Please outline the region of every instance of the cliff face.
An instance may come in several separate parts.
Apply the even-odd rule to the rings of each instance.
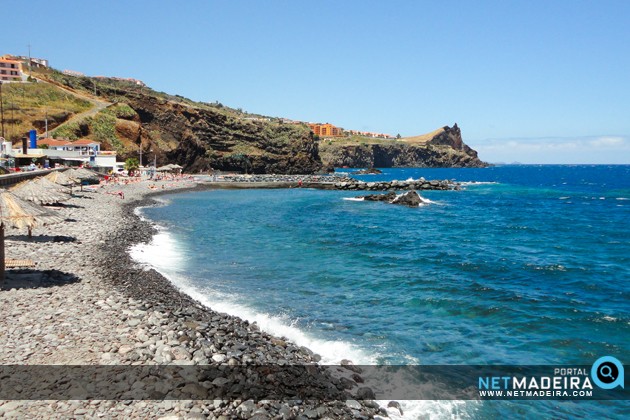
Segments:
[[[196,108],[147,96],[127,97],[131,107],[138,113],[141,125],[140,132],[144,144],[154,145],[165,159],[183,165],[186,171],[194,172],[211,168],[226,171],[239,171],[251,173],[270,173],[287,174],[312,173],[321,169],[317,143],[309,129],[302,126],[260,121],[247,120],[207,109]]]
[[[120,161],[132,157],[138,158],[140,147],[143,152],[143,164],[152,164],[154,158],[158,166],[168,163],[181,164],[186,172],[195,172],[212,169],[253,173],[304,174],[318,172],[322,166],[318,151],[318,145],[311,131],[304,125],[282,124],[280,120],[254,116],[218,104],[198,103],[179,96],[156,91],[127,82],[110,79],[67,76],[55,71],[49,71],[39,76],[81,97],[94,97],[94,92],[98,92],[98,99],[112,104],[91,116],[59,130],[58,136],[73,139],[88,137],[102,142],[104,149],[116,150]]]
[[[488,165],[479,159],[476,151],[472,149],[463,142],[460,128],[456,124],[452,127],[446,126],[435,132],[430,137],[417,140],[411,138],[407,141],[386,140],[375,144],[360,144],[356,145],[323,143],[320,147],[320,154],[323,164],[327,167],[466,167],[483,167]]]

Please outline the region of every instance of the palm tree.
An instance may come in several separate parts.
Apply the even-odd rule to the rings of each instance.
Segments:
[[[124,167],[128,172],[130,174],[139,169],[139,162],[137,158],[130,158],[126,159]]]

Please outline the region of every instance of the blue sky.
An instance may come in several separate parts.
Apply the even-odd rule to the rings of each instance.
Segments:
[[[3,8],[3,31],[0,53],[26,55],[30,43],[32,56],[48,58],[54,68],[80,71],[86,74],[140,78],[154,89],[209,102],[216,101],[251,112],[309,121],[329,122],[346,128],[412,136],[458,122],[466,142],[479,151],[481,158],[490,162],[558,163],[630,163],[630,0],[579,1],[368,1],[276,1],[199,1],[31,1],[28,7]]]

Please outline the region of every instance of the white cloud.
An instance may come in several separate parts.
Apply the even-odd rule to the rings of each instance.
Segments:
[[[589,141],[589,144],[594,147],[617,147],[626,144],[626,139],[622,137],[618,136],[603,136]]]
[[[630,164],[630,136],[588,136],[590,137],[541,138],[488,139],[484,141],[472,142],[471,146],[478,151],[481,159],[491,162],[553,163],[595,163]]]

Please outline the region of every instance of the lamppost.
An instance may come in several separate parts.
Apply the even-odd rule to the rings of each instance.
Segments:
[[[2,91],[2,87],[3,83],[0,79],[0,109],[1,129],[1,135],[0,137],[5,137],[4,126],[4,119],[3,106]]]
[[[150,152],[153,153],[154,153],[154,160],[153,165],[152,174],[151,178],[154,178],[156,174],[156,152],[153,151],[153,149],[150,149]]]

